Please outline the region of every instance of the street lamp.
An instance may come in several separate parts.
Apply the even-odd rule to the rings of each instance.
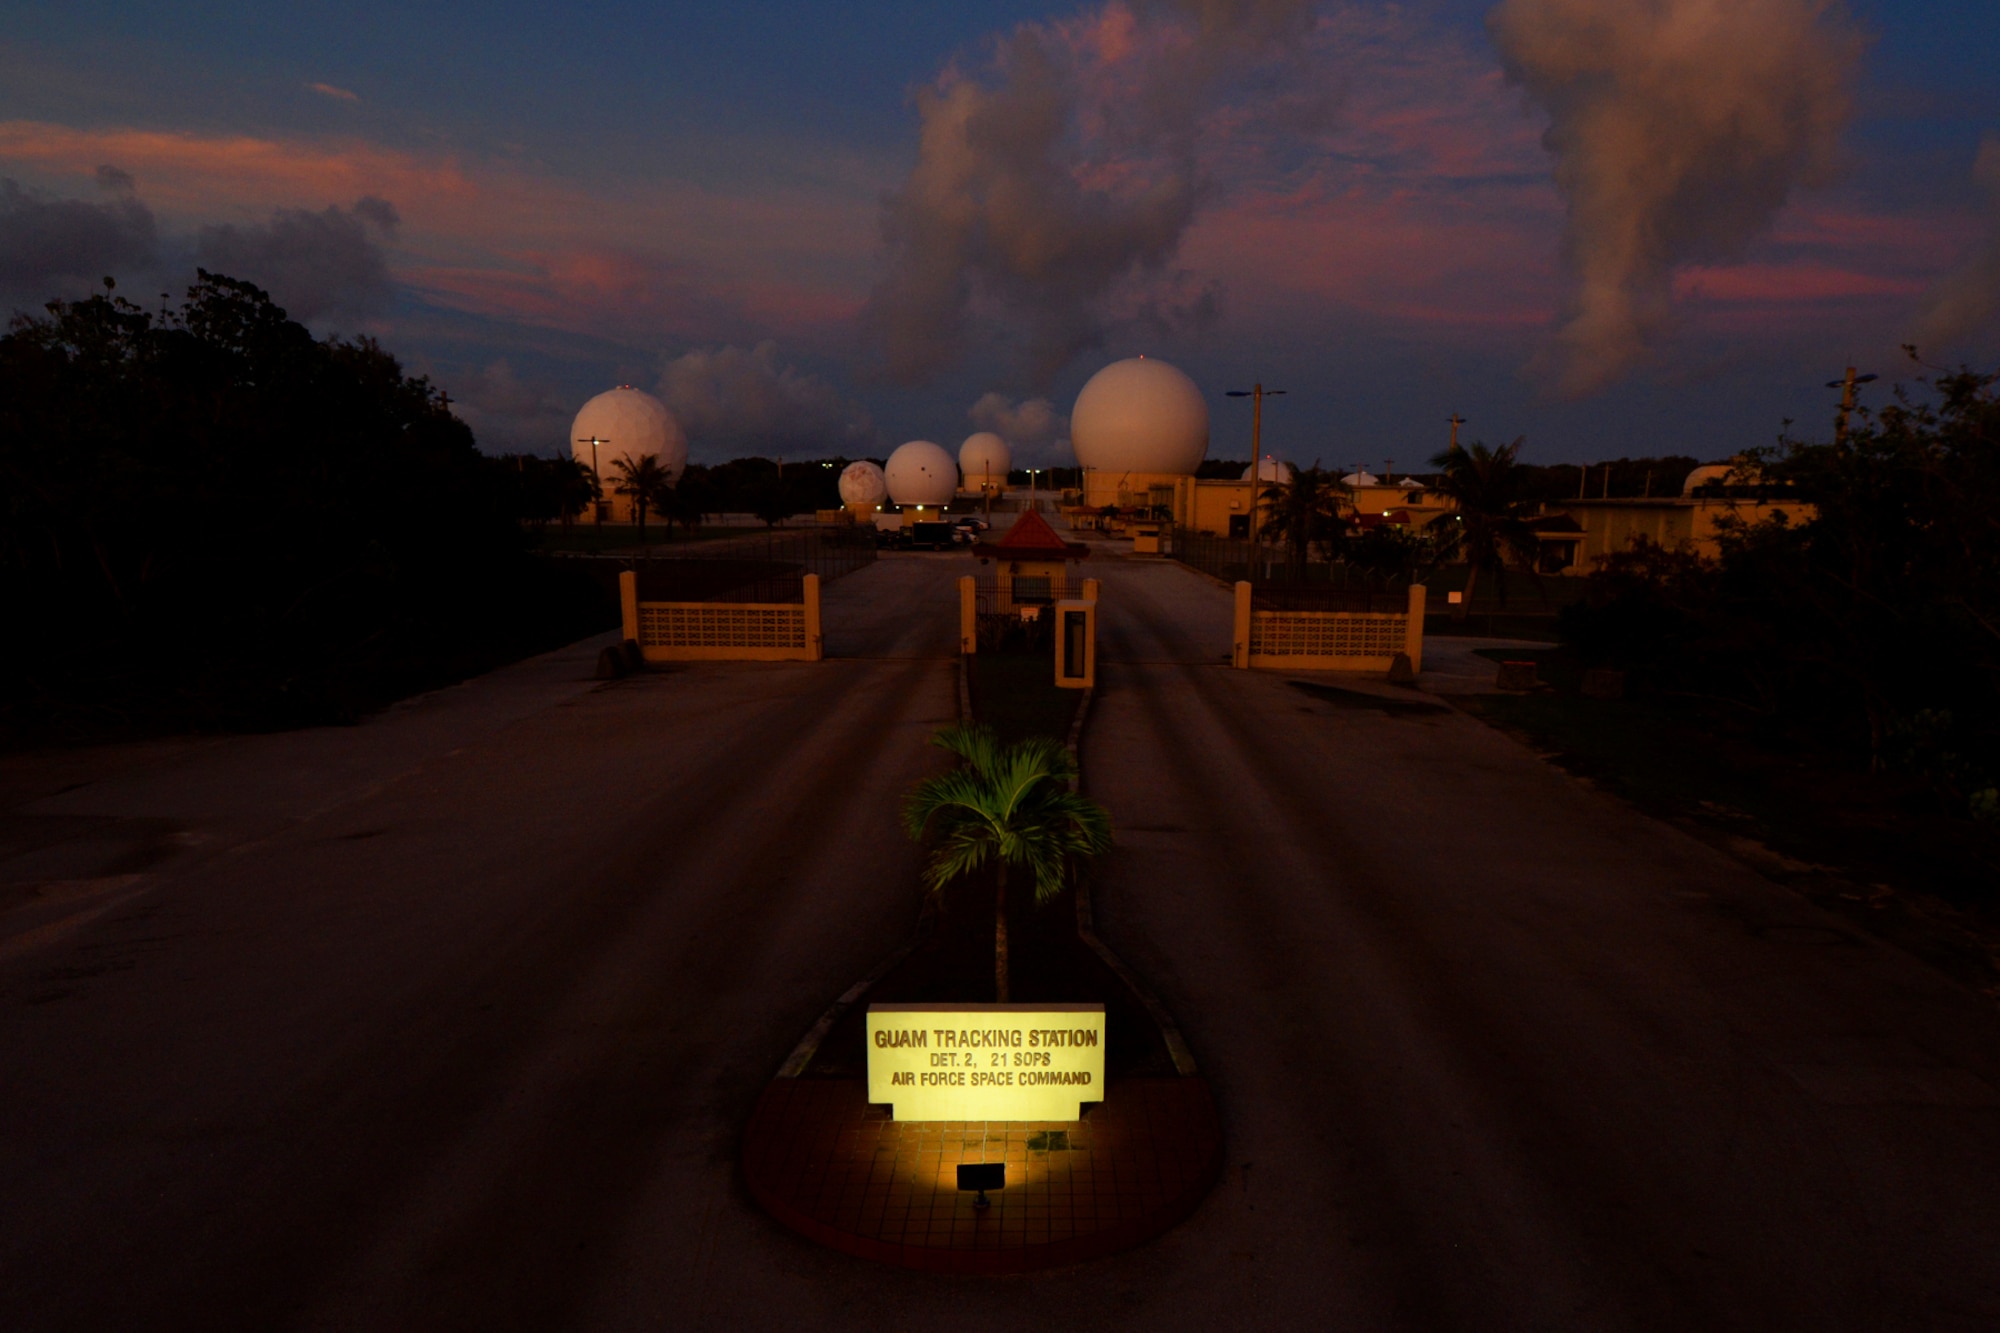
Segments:
[[[601,474],[599,470],[598,446],[611,444],[611,440],[594,436],[579,439],[575,442],[590,444],[592,452],[592,473],[594,486],[593,505],[594,524],[601,530],[603,511]]]
[[[1250,544],[1250,561],[1253,571],[1255,562],[1256,524],[1258,493],[1261,483],[1258,466],[1261,456],[1261,414],[1262,402],[1265,397],[1283,395],[1287,391],[1276,389],[1267,389],[1259,382],[1249,391],[1226,391],[1226,396],[1234,398],[1250,397],[1253,401],[1253,436],[1249,478],[1251,483],[1248,523],[1248,536]],[[1251,576],[1254,581],[1254,571]]]
[[[1827,382],[1826,387],[1843,389],[1836,431],[1836,445],[1843,442],[1847,432],[1849,416],[1855,405],[1855,393],[1857,386],[1875,381],[1879,376],[1871,374],[1857,376],[1856,367],[1848,366],[1842,379]]]

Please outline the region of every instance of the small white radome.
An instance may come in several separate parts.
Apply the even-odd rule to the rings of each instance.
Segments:
[[[838,482],[839,495],[845,506],[878,506],[887,499],[888,491],[885,475],[881,467],[867,460],[861,460],[849,464],[841,473]]]
[[[1011,452],[1003,437],[989,431],[981,431],[968,436],[960,446],[957,463],[966,486],[982,486],[990,482],[996,486],[1004,487],[1011,464]]]

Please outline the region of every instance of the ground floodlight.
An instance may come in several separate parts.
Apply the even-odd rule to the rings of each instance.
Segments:
[[[961,1191],[978,1191],[974,1206],[980,1209],[989,1208],[990,1202],[985,1195],[987,1190],[999,1191],[1005,1188],[1006,1166],[1004,1162],[992,1163],[962,1163],[957,1166],[957,1188]]]

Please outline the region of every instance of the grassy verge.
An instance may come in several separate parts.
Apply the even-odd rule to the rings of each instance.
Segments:
[[[1534,694],[1479,696],[1465,701],[1468,710],[1521,739],[1570,772],[1745,859],[1756,868],[1990,993],[2000,996],[2000,837],[1980,825],[1941,813],[1922,790],[1893,776],[1870,773],[1849,759],[1759,732],[1750,721],[1689,701],[1642,697],[1613,700],[1583,698],[1577,691],[1582,673],[1561,649],[1487,650],[1486,657],[1537,661],[1544,688]]]
[[[1015,1002],[1099,1002],[1105,1005],[1107,1033],[1106,1066],[1110,1077],[1173,1075],[1173,1059],[1146,1007],[1077,935],[1075,892],[1068,888],[1048,904],[1033,905],[1021,872],[1016,870],[1010,917],[1010,998]],[[919,946],[872,988],[868,1002],[988,1003],[994,999],[994,885],[983,872],[952,885],[942,896],[932,929]],[[966,659],[975,719],[993,727],[1006,742],[1037,734],[1065,740],[1083,692],[1054,687],[1051,652],[980,652]],[[856,1005],[830,1031],[808,1071],[817,1077],[861,1077],[866,1071],[865,1006]]]
[[[1427,611],[1425,618],[1425,636],[1503,638],[1542,641],[1553,645],[1558,640],[1558,620],[1553,613],[1474,611],[1461,618],[1452,617],[1448,611]]]
[[[1054,665],[1051,650],[1031,652],[980,652],[967,658],[970,694],[976,718],[994,729],[1004,743],[1038,735],[1066,740],[1083,691],[1059,688],[1053,682]]]

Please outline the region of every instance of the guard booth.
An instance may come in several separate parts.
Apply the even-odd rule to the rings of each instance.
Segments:
[[[1040,514],[1030,511],[1022,513],[1008,532],[997,542],[977,544],[972,550],[982,567],[992,565],[992,573],[961,581],[961,651],[997,650],[1002,644],[1026,640],[1039,653],[1055,635],[1055,606],[1078,596],[1079,584],[1070,567],[1089,554],[1085,544],[1063,541]]]

